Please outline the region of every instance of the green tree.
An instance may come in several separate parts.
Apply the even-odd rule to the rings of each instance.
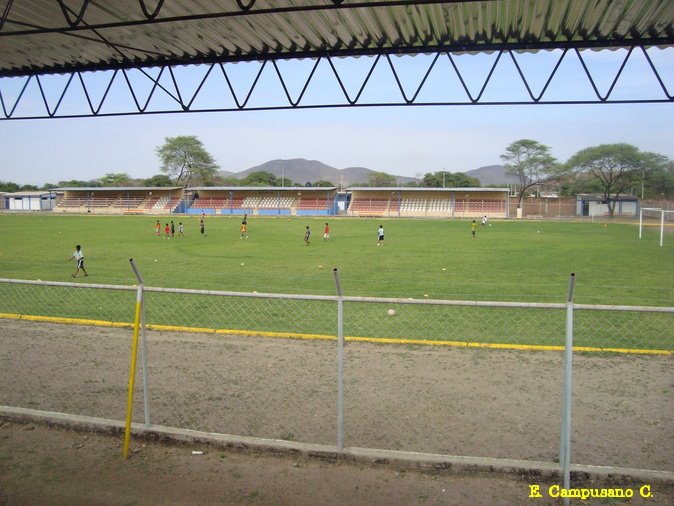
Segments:
[[[163,145],[156,148],[156,153],[162,162],[161,171],[174,179],[175,183],[185,187],[193,183],[206,183],[214,176],[218,169],[214,159],[205,149],[199,139],[195,136],[179,136],[175,137],[166,137]]]
[[[664,194],[672,194],[672,179],[674,176],[674,163],[665,156],[656,153],[646,152],[642,154],[641,174],[635,176],[640,179],[639,193],[641,197],[663,198]]]
[[[519,193],[518,208],[521,208],[524,195],[527,190],[538,185],[549,183],[558,179],[564,175],[566,167],[557,163],[556,159],[550,154],[550,148],[533,140],[521,139],[510,144],[501,158],[505,163],[506,174],[516,176],[519,180]]]
[[[445,187],[481,187],[480,183],[478,179],[470,177],[463,173],[452,173],[444,171],[439,171],[441,172],[428,173],[423,176],[423,186],[428,187],[436,187],[440,188]]]
[[[239,179],[233,176],[219,176],[220,184],[222,186],[241,186],[243,182]]]
[[[257,171],[249,174],[240,182],[244,186],[281,186],[281,180],[271,173],[266,171]]]
[[[165,174],[158,174],[147,179],[143,180],[142,184],[146,187],[169,187],[174,186],[173,182],[170,177]]]
[[[368,175],[368,186],[373,187],[387,187],[396,186],[397,182],[396,177],[387,173],[383,172],[373,172]]]
[[[106,173],[103,177],[99,179],[101,186],[108,187],[119,187],[127,185],[131,178],[127,173]]]
[[[589,175],[600,183],[602,194],[607,203],[609,215],[614,215],[616,201],[619,196],[626,193],[643,180],[645,174],[662,168],[666,158],[652,153],[641,152],[634,146],[627,144],[622,143],[618,144],[609,144],[583,149],[570,158],[566,165],[579,174]]]
[[[599,181],[586,175],[580,175],[577,177],[567,178],[559,184],[559,192],[560,196],[575,196],[579,194],[595,193],[601,193],[602,189]]]
[[[59,181],[59,187],[100,187],[100,183],[95,180],[86,181],[80,180],[69,180],[65,181]]]
[[[650,174],[647,195],[657,198],[671,199],[674,198],[674,162],[668,161],[665,167],[659,170],[655,170]]]
[[[333,183],[329,181],[324,180],[320,180],[314,183],[313,182],[313,186],[318,187],[334,187],[337,186]]]
[[[0,181],[0,192],[7,193],[13,193],[19,191],[20,187],[17,183]]]

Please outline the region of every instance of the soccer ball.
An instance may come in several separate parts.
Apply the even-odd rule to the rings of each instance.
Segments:
[[[395,310],[391,308],[392,309],[388,309],[387,314],[390,316],[394,316],[396,315],[396,311]]]

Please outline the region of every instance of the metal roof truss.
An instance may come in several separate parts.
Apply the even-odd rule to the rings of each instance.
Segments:
[[[599,76],[592,72],[592,60],[603,52],[568,49],[526,55],[528,59],[545,59],[556,62],[546,70],[534,62],[528,70],[521,62],[523,54],[504,49],[482,56],[482,67],[479,71],[463,69],[457,53],[443,52],[428,55],[411,70],[399,60],[412,56],[400,57],[384,54],[359,59],[324,56],[308,61],[288,60],[288,65],[296,65],[293,79],[282,67],[286,61],[272,58],[249,64],[256,68],[243,70],[233,63],[213,63],[189,66],[168,65],[150,68],[122,69],[94,72],[78,71],[63,75],[36,75],[0,79],[0,102],[3,120],[197,112],[387,106],[495,105],[552,104],[673,103],[674,96],[666,69],[673,69],[674,49],[630,47],[619,57],[621,61],[608,81],[606,75]],[[571,77],[575,90],[584,89],[582,98],[560,96],[559,89],[553,90],[556,79],[569,79],[561,68],[573,68]],[[637,67],[637,79],[651,79],[650,96],[643,96],[643,87],[627,85],[621,90],[620,82],[630,80],[629,66]],[[355,78],[348,60],[366,74]],[[321,103],[311,96],[312,88],[321,90]],[[652,50],[666,62],[655,65]],[[297,73],[307,74],[297,82]],[[391,93],[381,93],[382,88],[388,88]]]
[[[119,0],[110,3],[98,0],[7,0],[0,14],[0,120],[218,111],[424,105],[588,104],[673,102],[674,81],[674,2],[667,0],[238,0]],[[604,54],[622,55],[613,71],[593,71],[591,60]],[[560,93],[559,87],[568,90],[584,89],[581,94]],[[483,66],[479,71],[468,70],[476,60]],[[533,72],[522,62],[532,58]],[[468,58],[471,63],[464,67],[459,61]],[[287,66],[299,71],[288,74]]]

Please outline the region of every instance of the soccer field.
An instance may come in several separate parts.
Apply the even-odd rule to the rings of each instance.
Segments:
[[[82,244],[90,283],[134,284],[135,278],[127,260],[134,258],[149,286],[282,293],[335,294],[332,268],[339,268],[345,295],[473,300],[507,300],[541,302],[565,302],[569,273],[577,273],[576,302],[597,304],[670,305],[674,299],[674,240],[665,240],[665,246],[658,247],[658,233],[649,229],[640,241],[637,225],[514,221],[494,221],[491,226],[478,226],[475,240],[471,237],[470,220],[382,220],[330,218],[331,240],[321,238],[325,219],[248,217],[248,239],[240,239],[240,217],[206,217],[206,237],[200,237],[197,216],[161,217],[162,228],[169,219],[185,224],[185,238],[166,239],[154,236],[155,217],[127,217],[0,215],[0,270],[5,278],[70,281],[75,264],[67,262],[77,244]],[[385,229],[385,245],[377,247],[377,228],[381,223]],[[312,230],[311,246],[304,245],[303,236],[307,224]]]
[[[199,234],[198,218],[174,216],[173,221],[184,220],[186,237],[155,237],[153,217],[124,217],[4,215],[0,217],[0,232],[5,239],[0,249],[0,264],[4,278],[73,281],[74,262],[67,263],[76,245],[81,243],[89,278],[78,277],[74,282],[131,286],[136,283],[128,258],[134,258],[148,287],[335,296],[334,267],[339,268],[344,295],[410,299],[565,303],[570,272],[576,273],[575,303],[641,306],[671,306],[674,299],[674,246],[659,247],[657,233],[649,230],[640,242],[636,225],[575,223],[495,221],[491,226],[478,226],[476,237],[471,236],[470,220],[396,220],[330,219],[330,240],[321,238],[325,219],[299,218],[248,218],[248,239],[240,239],[240,218],[206,217],[206,237]],[[348,336],[420,340],[547,345],[563,344],[564,319],[559,309],[449,308],[437,305],[396,304],[396,318],[385,316],[390,305],[348,302],[345,330]],[[147,323],[179,327],[334,336],[336,316],[333,302],[147,293]],[[88,291],[85,295],[67,288],[3,285],[1,312],[129,323],[133,317],[133,291]],[[671,350],[674,345],[667,326],[671,316],[628,313],[597,314],[585,311],[577,314],[577,345]],[[385,245],[377,246],[377,228],[384,225]],[[306,225],[313,231],[310,245],[303,244]]]

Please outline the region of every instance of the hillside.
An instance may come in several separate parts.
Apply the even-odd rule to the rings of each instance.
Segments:
[[[272,160],[237,173],[227,173],[232,177],[242,179],[254,172],[263,171],[268,172],[279,178],[285,178],[289,184],[296,183],[303,185],[308,182],[313,183],[320,181],[329,181],[340,187],[346,187],[368,182],[370,174],[375,171],[362,167],[350,167],[343,169],[338,169],[316,160],[298,158],[285,160],[281,159]],[[415,180],[415,178],[400,176],[396,176],[402,184]]]
[[[467,176],[475,178],[479,180],[482,186],[487,187],[497,185],[497,186],[509,184],[515,184],[519,181],[517,177],[506,175],[505,167],[501,165],[489,165],[465,172]]]
[[[294,159],[282,159],[272,160],[237,173],[226,171],[220,171],[221,176],[243,179],[252,173],[261,171],[268,172],[279,178],[285,178],[286,185],[299,184],[303,186],[307,183],[315,183],[319,181],[331,181],[335,186],[345,188],[369,182],[369,175],[376,171],[363,167],[350,167],[342,169],[335,168],[317,160],[309,160],[301,158]],[[516,178],[506,176],[504,167],[500,165],[491,165],[468,171],[466,175],[478,179],[482,186],[488,186],[510,184],[518,182]],[[418,180],[416,178],[396,175],[399,184],[405,184]]]

